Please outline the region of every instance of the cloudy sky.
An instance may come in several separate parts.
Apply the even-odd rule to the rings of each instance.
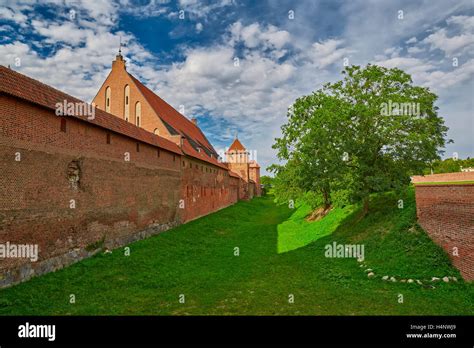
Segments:
[[[236,131],[250,150],[256,150],[262,169],[276,161],[272,144],[286,118],[287,107],[299,96],[310,93],[326,82],[339,80],[345,63],[360,65],[371,63],[400,68],[411,74],[415,83],[428,87],[440,96],[437,106],[450,129],[448,136],[455,142],[446,148],[446,158],[457,152],[461,158],[474,155],[474,81],[474,6],[472,0],[380,1],[375,0],[315,1],[269,1],[218,0],[209,2],[194,0],[170,1],[166,0],[74,1],[0,1],[0,63],[82,99],[90,102],[106,77],[121,40],[129,71],[177,109],[182,105],[187,117],[197,117],[200,125],[218,151],[229,145]]]

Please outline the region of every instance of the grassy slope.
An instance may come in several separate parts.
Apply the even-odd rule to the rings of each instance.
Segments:
[[[368,279],[354,259],[330,259],[324,257],[324,245],[333,241],[366,243],[366,262],[379,276],[384,274],[410,276],[459,275],[449,264],[447,257],[419,230],[408,232],[414,221],[413,194],[406,201],[405,210],[396,209],[396,197],[382,196],[372,202],[373,213],[357,223],[357,213],[347,217],[335,232],[302,248],[281,254],[277,254],[277,226],[289,218],[292,212],[286,207],[273,205],[271,197],[243,202],[160,235],[131,244],[131,256],[126,257],[121,250],[114,250],[113,254],[96,256],[63,270],[40,277],[14,287],[0,291],[0,314],[31,314],[36,315],[77,314],[216,314],[220,315],[239,314],[321,315],[404,314],[473,314],[474,286],[463,282],[436,285],[436,289],[427,289],[414,284],[387,283],[379,279]],[[76,304],[68,304],[69,294],[76,294]],[[186,294],[186,303],[181,305],[178,301],[179,294]],[[295,303],[288,304],[288,294],[295,295]],[[397,303],[399,293],[404,295],[404,304]],[[240,256],[233,256],[235,246],[240,247]]]
[[[334,232],[342,221],[350,214],[353,207],[338,208],[334,208],[322,219],[318,221],[314,221],[310,222],[306,220],[307,215],[311,213],[311,206],[302,203],[295,211],[288,220],[278,225],[278,252],[280,253],[290,251],[304,246]]]

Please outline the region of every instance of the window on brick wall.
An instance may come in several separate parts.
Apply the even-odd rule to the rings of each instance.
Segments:
[[[136,151],[139,152],[140,152],[140,143],[136,143]]]
[[[139,102],[137,102],[135,106],[135,112],[136,126],[140,127],[141,125],[141,103]]]
[[[124,118],[127,122],[129,119],[130,108],[129,101],[130,89],[129,85],[126,85],[124,91]]]
[[[66,119],[62,117],[61,116],[60,123],[60,128],[61,132],[66,132]]]
[[[182,167],[185,167],[185,161],[182,161]]]
[[[109,144],[111,143],[111,137],[110,133],[107,133],[106,138],[106,143]]]
[[[173,161],[174,163],[176,159],[176,155],[173,155]]]
[[[111,104],[111,88],[109,87],[107,87],[105,93],[105,108],[106,112],[110,112]]]
[[[160,149],[157,149],[157,157],[160,158]]]

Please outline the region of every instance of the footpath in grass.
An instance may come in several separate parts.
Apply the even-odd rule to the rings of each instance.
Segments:
[[[405,198],[405,209],[396,209],[398,197],[388,194],[373,198],[370,215],[360,220],[357,210],[345,217],[334,232],[302,247],[283,253],[277,253],[278,226],[288,220],[293,213],[288,207],[275,205],[271,196],[240,203],[156,236],[130,244],[131,256],[124,256],[123,248],[114,250],[112,254],[101,254],[61,270],[0,291],[0,315],[390,315],[445,315],[474,314],[474,286],[464,282],[436,283],[434,289],[415,284],[389,283],[380,278],[386,274],[401,277],[461,276],[450,264],[447,256],[416,226],[413,193]],[[325,258],[324,246],[334,241],[341,243],[365,243],[366,265],[374,269],[377,278],[370,280],[355,259]],[[70,295],[75,295],[75,304],[70,303]],[[403,294],[403,303],[399,302],[399,294]]]

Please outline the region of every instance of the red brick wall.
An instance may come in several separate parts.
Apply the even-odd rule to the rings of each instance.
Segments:
[[[0,264],[0,287],[26,279],[35,274],[42,274],[64,266],[89,255],[99,246],[116,247],[161,231],[232,204],[238,200],[236,179],[228,177],[228,172],[214,166],[184,156],[180,156],[159,148],[70,117],[57,117],[54,112],[9,96],[0,95],[0,243],[39,244],[39,261],[32,263],[24,259],[4,259]],[[61,131],[61,119],[66,119],[66,132]],[[70,181],[78,176],[79,181],[76,189]],[[187,187],[191,187],[193,195],[186,196]],[[125,161],[125,153],[130,153],[130,161]],[[21,161],[14,160],[17,153],[21,155]],[[70,208],[71,200],[75,201],[75,209]],[[185,201],[184,209],[180,209],[181,200]],[[77,176],[74,168],[80,167]],[[110,144],[106,142],[109,134]]]
[[[215,211],[234,203],[238,201],[236,179],[230,177],[228,171],[205,162],[197,160],[191,157],[183,156],[181,161],[182,169],[182,195],[186,207],[183,218],[185,222],[207,214],[212,211]]]
[[[260,173],[260,168],[254,167],[250,167],[250,179],[252,179],[255,183],[255,195],[257,196],[261,196],[261,192]]]
[[[459,269],[465,280],[474,280],[474,184],[462,184],[446,185],[441,184],[437,185],[416,185],[417,218],[420,224],[435,242],[444,248],[449,255],[454,265]],[[459,257],[454,254],[457,247]]]

